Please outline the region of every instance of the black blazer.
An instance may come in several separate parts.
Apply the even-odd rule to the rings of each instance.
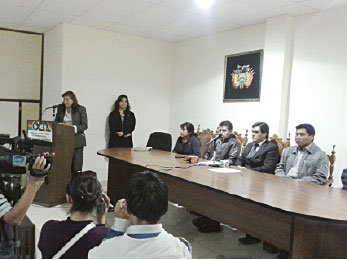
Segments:
[[[133,147],[132,136],[126,138],[117,136],[117,132],[123,132],[124,134],[125,135],[133,132],[135,128],[136,123],[136,119],[134,113],[130,111],[126,110],[124,112],[124,119],[123,123],[119,112],[114,110],[110,113],[109,118],[109,127],[110,131],[109,142],[108,148],[117,147]]]
[[[278,160],[279,150],[277,145],[269,141],[265,141],[259,148],[259,149],[252,158],[247,158],[247,156],[250,152],[254,144],[253,142],[249,143],[246,147],[243,153],[238,159],[236,165],[241,166],[260,172],[271,173],[273,174],[277,164]]]
[[[86,109],[84,106],[78,105],[75,111],[71,110],[71,116],[73,125],[75,125],[77,129],[77,133],[75,135],[75,148],[80,148],[86,146],[86,140],[84,132],[88,127],[88,122]],[[55,121],[59,123],[63,123],[64,118],[66,109],[64,105],[60,104],[58,108],[56,116]]]

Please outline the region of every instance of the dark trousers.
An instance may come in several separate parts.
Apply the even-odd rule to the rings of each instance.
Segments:
[[[83,161],[83,151],[84,147],[74,148],[74,153],[71,166],[71,173],[74,173],[78,171],[82,171]]]

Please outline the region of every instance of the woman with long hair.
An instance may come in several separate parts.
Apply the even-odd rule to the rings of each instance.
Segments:
[[[200,142],[198,138],[194,132],[194,125],[188,122],[185,122],[180,125],[181,130],[180,131],[180,137],[178,137],[175,147],[173,150],[174,154],[175,153],[186,155],[191,155],[200,156]]]
[[[95,176],[91,176],[89,172],[76,173],[67,186],[66,195],[67,202],[70,204],[70,215],[67,219],[62,221],[52,220],[46,222],[42,227],[39,240],[38,247],[42,254],[42,258],[67,258],[71,259],[82,258],[87,259],[89,250],[101,244],[104,238],[106,238],[109,232],[109,228],[105,227],[105,216],[111,201],[103,192],[100,184]],[[93,224],[93,220],[92,213],[95,208],[97,212],[97,225]]]
[[[71,172],[74,173],[78,171],[82,171],[83,161],[83,150],[86,145],[86,140],[84,132],[88,127],[88,122],[86,108],[83,106],[79,105],[78,101],[75,94],[71,91],[67,91],[62,95],[63,99],[63,103],[58,106],[58,108],[55,120],[56,122],[65,124],[70,126],[74,128],[75,134],[75,146],[73,158],[71,168]]]
[[[129,110],[131,109],[127,95],[120,95],[115,102],[114,106],[114,110],[110,113],[109,118],[109,127],[110,131],[109,142],[108,148],[119,147],[133,147],[132,136],[132,132],[134,131],[136,123],[136,119],[134,113]]]

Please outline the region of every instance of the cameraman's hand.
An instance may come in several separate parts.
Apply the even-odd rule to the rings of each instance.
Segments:
[[[115,217],[124,219],[128,219],[128,214],[127,210],[126,201],[125,199],[121,199],[116,203],[115,210]]]
[[[46,167],[46,158],[45,160],[44,156],[38,156],[36,158],[32,168],[37,170],[48,171],[50,170],[51,164],[48,164]],[[29,165],[27,162],[26,169],[26,174],[28,178],[28,184],[34,185],[40,187],[44,181],[44,178],[46,177],[34,177],[30,174]],[[44,154],[47,155],[49,154]]]

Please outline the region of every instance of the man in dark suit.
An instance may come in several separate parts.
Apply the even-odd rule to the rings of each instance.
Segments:
[[[256,122],[252,127],[252,136],[253,142],[247,144],[245,150],[242,155],[238,159],[236,165],[245,167],[252,170],[265,173],[274,174],[278,160],[279,152],[278,146],[273,143],[268,141],[269,130],[269,126],[264,122]],[[240,243],[248,245],[253,244],[261,242],[261,240],[246,234],[246,236],[239,239]],[[274,254],[275,249],[271,245],[264,242],[263,246],[264,250],[269,251],[273,251]]]
[[[279,153],[278,146],[273,143],[268,141],[269,127],[266,123],[262,122],[256,122],[252,127],[252,136],[253,142],[247,144],[245,150],[242,155],[238,158],[237,165],[242,166],[255,171],[269,173],[273,174],[277,164],[278,160]]]

